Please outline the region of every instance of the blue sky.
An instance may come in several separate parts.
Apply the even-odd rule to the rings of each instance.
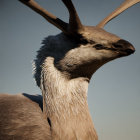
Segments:
[[[96,129],[100,140],[140,140],[140,15],[139,17],[140,9],[140,4],[137,4],[129,9],[109,23],[104,29],[109,32],[113,33],[130,42],[135,46],[136,50],[135,54],[110,62],[99,69],[93,76],[89,86],[88,97],[88,101],[90,110],[93,120]],[[35,58],[36,52],[40,47],[42,41],[46,36],[59,34],[61,31],[49,23],[40,16],[16,0],[8,1],[10,0],[0,0],[0,92],[8,93],[12,94],[17,93],[41,94],[33,79],[31,62]],[[74,3],[83,24],[88,25],[95,25],[117,7],[123,0],[103,0],[105,1],[97,0],[73,0]],[[35,0],[49,11],[58,17],[65,21],[68,21],[68,12],[60,0]]]

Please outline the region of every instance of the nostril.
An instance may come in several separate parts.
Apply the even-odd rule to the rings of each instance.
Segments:
[[[135,50],[129,49],[128,50],[127,48],[126,53],[129,55],[135,52]]]
[[[113,44],[115,48],[123,48],[123,46],[119,44]]]
[[[134,53],[135,52],[135,48],[132,46],[128,46],[130,47],[126,50],[129,52],[130,52],[130,54]]]

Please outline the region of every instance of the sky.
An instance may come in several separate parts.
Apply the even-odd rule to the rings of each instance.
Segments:
[[[89,86],[88,95],[88,102],[92,118],[100,140],[140,140],[140,61],[140,11],[140,2],[126,11],[113,20],[105,26],[105,30],[115,34],[132,43],[136,49],[136,51],[133,55],[121,58],[108,63],[100,68],[93,76]],[[0,0],[0,92],[13,94],[18,93],[41,94],[41,92],[34,82],[32,71],[32,62],[36,55],[36,51],[40,48],[42,40],[49,35],[56,35],[61,31],[49,23],[40,16],[22,4],[17,0]],[[83,0],[72,0],[79,14],[81,20],[84,25],[90,25],[94,26],[117,7],[123,0]],[[50,12],[68,23],[68,11],[60,0],[35,0]]]

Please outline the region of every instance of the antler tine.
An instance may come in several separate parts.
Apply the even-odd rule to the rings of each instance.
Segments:
[[[47,10],[44,9],[33,0],[18,0],[23,3],[29,7],[42,16],[49,22],[54,25],[61,30],[66,33],[67,33],[68,24],[63,21],[47,11]]]
[[[70,15],[69,19],[69,23],[68,30],[70,33],[74,33],[77,32],[78,33],[82,28],[83,30],[83,26],[78,15],[74,6],[71,0],[62,0],[65,5],[66,6],[68,10]]]
[[[134,5],[139,2],[140,2],[140,0],[125,0],[119,7],[108,16],[100,22],[97,26],[98,27],[102,28],[111,20],[117,16],[130,7]]]

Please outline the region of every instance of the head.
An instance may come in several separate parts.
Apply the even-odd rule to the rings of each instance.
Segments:
[[[48,53],[46,53],[46,57],[50,56],[54,58],[56,67],[63,72],[70,76],[71,78],[76,77],[83,76],[89,78],[90,78],[95,71],[104,64],[110,61],[120,57],[127,56],[134,53],[135,50],[132,44],[114,34],[108,32],[103,29],[104,26],[111,20],[117,16],[128,8],[137,3],[140,2],[140,0],[126,0],[113,12],[99,23],[98,25],[94,26],[85,26],[82,24],[71,0],[62,0],[62,1],[67,8],[69,12],[69,23],[67,23],[56,17],[41,7],[33,0],[18,0],[20,1],[41,15],[48,21],[55,26],[60,29],[63,33],[57,36],[60,39],[53,40],[51,45],[49,45],[54,47],[50,48],[46,47],[46,51],[48,51]]]
[[[82,31],[78,34],[68,36],[63,40],[67,40],[66,43],[61,45],[61,43],[59,44],[60,46],[61,47],[57,46],[55,47],[61,48],[60,51],[62,55],[58,62],[57,60],[57,65],[56,65],[60,70],[69,74],[71,78],[82,77],[86,77],[90,79],[93,73],[104,64],[110,61],[120,57],[127,56],[134,53],[135,50],[132,44],[127,41],[124,40],[117,36],[106,31],[101,28],[96,27],[92,26],[84,26]],[[67,51],[62,54],[63,47],[68,47]],[[61,41],[64,43],[66,41]]]

